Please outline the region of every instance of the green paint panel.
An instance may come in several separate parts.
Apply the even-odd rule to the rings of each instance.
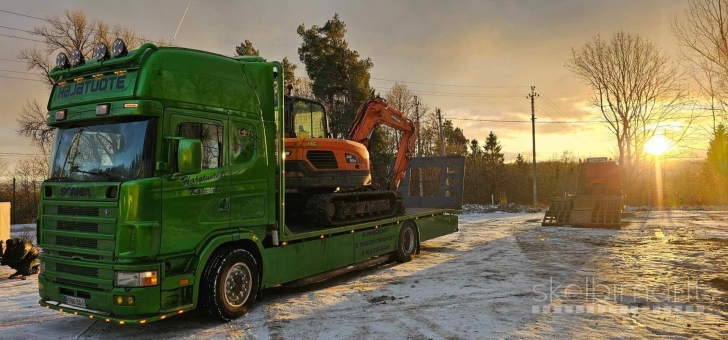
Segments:
[[[392,252],[396,250],[399,233],[401,224],[391,224],[374,229],[374,228],[367,230],[354,233],[354,250],[355,262],[359,262],[373,257]]]
[[[286,246],[266,248],[263,254],[267,269],[264,274],[264,287],[270,287],[348,265],[354,262],[352,250],[353,234],[345,234],[337,236],[291,244]]]
[[[415,221],[418,227],[420,242],[423,242],[438,237],[453,233],[458,231],[458,216],[453,214],[440,214],[433,217],[421,217]]]

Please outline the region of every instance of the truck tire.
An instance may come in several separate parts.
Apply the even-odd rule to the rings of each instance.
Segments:
[[[204,270],[201,280],[200,305],[206,314],[212,317],[226,321],[230,321],[246,314],[252,306],[256,298],[259,286],[258,265],[253,255],[245,249],[227,249],[214,253]]]
[[[412,260],[416,251],[418,242],[417,231],[415,223],[410,220],[406,220],[403,224],[400,230],[399,237],[395,254],[395,260],[401,263],[408,262]]]

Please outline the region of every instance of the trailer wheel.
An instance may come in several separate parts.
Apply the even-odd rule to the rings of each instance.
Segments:
[[[251,253],[244,249],[233,249],[231,250],[221,251],[213,255],[205,269],[201,278],[200,305],[207,315],[226,321],[230,321],[246,314],[252,306],[255,300],[259,286],[258,266],[255,259]]]
[[[417,235],[417,230],[415,224],[410,220],[406,220],[403,224],[400,230],[397,249],[395,253],[395,257],[396,261],[402,263],[411,261],[414,257],[417,247],[418,240]]]

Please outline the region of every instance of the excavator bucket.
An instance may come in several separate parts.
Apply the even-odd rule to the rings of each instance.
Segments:
[[[570,197],[558,197],[556,198],[552,198],[550,203],[549,208],[545,214],[542,224],[544,226],[558,226],[567,224],[570,219],[571,207],[572,201]]]
[[[596,196],[592,195],[580,196],[576,196],[552,198],[549,208],[546,213],[542,222],[542,226],[567,226],[582,227],[603,227],[608,228],[621,226],[622,200],[622,196]]]
[[[621,227],[621,216],[624,207],[619,170],[615,162],[602,158],[595,158],[579,164],[575,171],[576,192],[566,197],[556,197],[552,199],[542,222],[542,226],[563,226],[588,227],[617,228]]]

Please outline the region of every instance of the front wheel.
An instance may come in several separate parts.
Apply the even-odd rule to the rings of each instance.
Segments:
[[[397,250],[395,253],[395,257],[396,261],[402,263],[411,261],[414,257],[418,241],[416,225],[410,220],[406,220],[403,224],[400,230],[399,238],[397,246]]]
[[[200,303],[203,310],[210,316],[226,321],[230,321],[246,314],[252,306],[255,300],[259,286],[258,264],[251,253],[244,249],[234,249],[221,251],[213,255],[205,269],[201,282]]]

